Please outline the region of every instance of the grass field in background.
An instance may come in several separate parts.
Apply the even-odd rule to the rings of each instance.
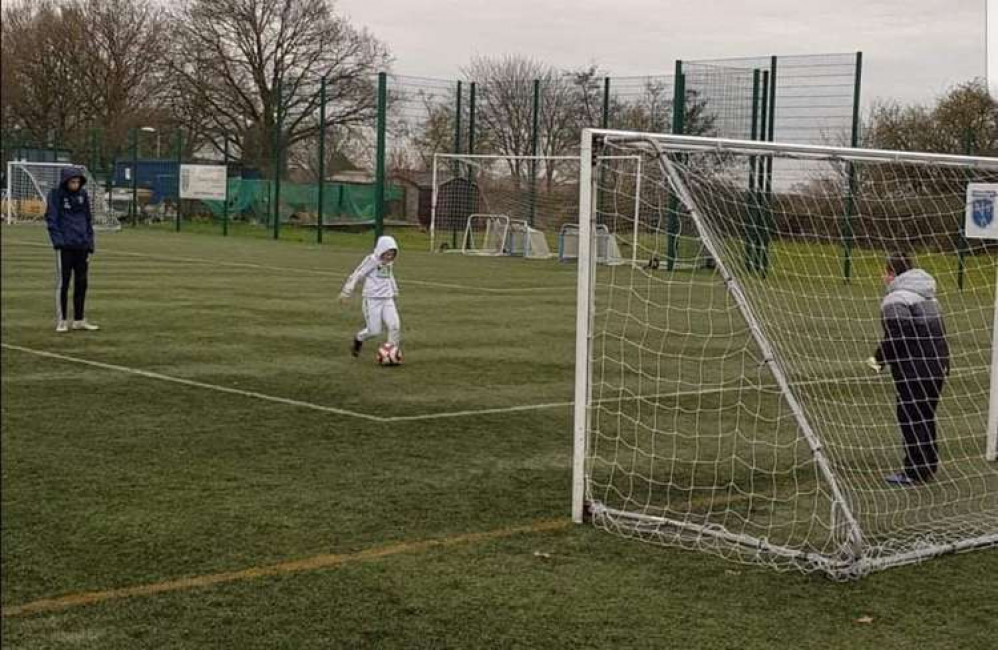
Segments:
[[[373,243],[370,234],[329,233],[324,244],[137,228],[101,235],[92,267],[88,317],[103,327],[98,333],[54,334],[54,263],[43,228],[2,229],[2,559],[3,645],[12,648],[312,648],[345,647],[426,648],[776,648],[991,648],[996,633],[998,552],[971,553],[887,571],[853,584],[735,564],[705,555],[641,544],[570,523],[575,267],[558,263],[431,254],[418,233],[403,233],[398,269],[406,365],[379,369],[372,345],[356,360],[347,349],[360,320],[359,300],[342,307],[335,300],[343,280]],[[71,597],[46,609],[46,599]]]

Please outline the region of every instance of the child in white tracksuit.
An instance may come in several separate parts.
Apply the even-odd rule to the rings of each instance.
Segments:
[[[355,335],[352,347],[352,356],[359,356],[364,340],[381,335],[382,323],[388,329],[387,341],[395,345],[400,343],[400,321],[395,301],[398,291],[398,286],[393,274],[393,264],[398,252],[398,246],[393,237],[383,236],[378,238],[373,254],[364,258],[345,283],[339,297],[343,302],[351,296],[358,282],[363,282],[363,310],[366,326]]]

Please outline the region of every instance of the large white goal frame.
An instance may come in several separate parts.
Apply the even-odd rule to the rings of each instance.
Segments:
[[[686,156],[722,152],[751,159],[766,156],[805,165],[812,161],[844,165],[875,164],[952,166],[979,169],[998,174],[998,159],[745,141],[595,129],[583,131],[580,153],[579,248],[576,328],[572,518],[579,523],[588,518],[599,519],[607,530],[629,529],[632,536],[648,540],[669,529],[668,540],[686,539],[693,546],[744,559],[776,558],[765,562],[779,568],[792,567],[807,571],[822,571],[837,579],[855,578],[874,571],[947,553],[998,545],[998,528],[986,522],[963,537],[935,539],[931,530],[904,548],[871,549],[863,527],[856,515],[856,498],[846,494],[838,474],[826,454],[825,445],[797,397],[798,385],[792,385],[784,368],[785,354],[773,348],[741,278],[730,269],[718,229],[706,222],[710,217],[692,194],[677,166]],[[597,232],[600,210],[599,159],[607,150],[605,143],[612,140],[626,150],[644,150],[658,165],[662,187],[678,199],[695,225],[697,235],[715,264],[714,272],[743,320],[761,361],[810,452],[816,474],[832,502],[827,524],[838,540],[835,552],[784,545],[716,523],[703,523],[695,517],[683,518],[646,513],[639,502],[632,508],[612,508],[598,501],[591,488],[592,416],[598,405],[593,395],[594,351],[596,344]],[[985,436],[986,459],[993,462],[998,454],[998,271],[996,267],[996,286],[992,333],[990,400]],[[995,493],[983,497],[994,508]],[[996,515],[989,508],[987,522]],[[633,397],[638,400],[661,397]]]

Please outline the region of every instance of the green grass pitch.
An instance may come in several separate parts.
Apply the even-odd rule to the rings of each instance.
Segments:
[[[330,234],[324,244],[136,229],[101,235],[92,268],[89,308],[101,332],[54,334],[54,263],[42,228],[2,229],[2,591],[4,648],[697,648],[991,648],[998,614],[994,591],[998,552],[970,553],[882,572],[854,584],[730,563],[708,555],[641,544],[570,523],[575,267],[552,262],[431,255],[417,235],[404,235],[397,267],[407,364],[399,368],[377,368],[372,344],[358,360],[349,356],[350,335],[360,326],[360,304],[338,305],[338,287],[371,245],[371,235]],[[42,356],[12,346],[99,364]]]

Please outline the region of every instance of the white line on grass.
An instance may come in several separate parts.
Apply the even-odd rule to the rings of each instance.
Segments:
[[[338,408],[320,405],[308,402],[264,394],[254,391],[250,391],[185,379],[129,367],[84,359],[5,343],[1,343],[3,348],[22,352],[48,358],[120,372],[152,379],[258,399],[298,407],[378,422],[384,422],[384,418]]]
[[[465,417],[479,415],[498,414],[572,407],[575,401],[565,401],[548,403],[435,413],[406,416],[392,416],[383,418],[387,422],[396,422],[428,420]],[[723,386],[709,388],[685,390],[642,395],[632,395],[621,397],[611,397],[594,399],[592,404],[599,404],[645,400],[653,400],[661,398],[677,398],[717,394],[735,390],[763,390],[775,392],[779,390],[779,386],[775,384],[730,384]],[[853,383],[860,384],[874,384],[884,381],[883,377],[873,376],[864,376],[860,377],[835,377],[824,379],[806,380],[794,382],[792,387],[797,387],[828,384]],[[974,374],[973,372],[953,372],[952,377]]]
[[[391,416],[383,418],[387,422],[397,422],[431,420],[435,419],[458,418],[479,415],[499,414],[569,407],[572,406],[573,402],[556,402],[551,403],[524,405],[508,407],[500,407],[484,409],[444,412],[404,416]]]
[[[377,422],[386,423],[468,417],[472,416],[509,413],[571,407],[572,401],[525,405],[401,416],[379,416],[343,409],[251,391],[191,380],[125,366],[90,360],[2,342],[3,348],[52,359],[120,372],[152,379],[252,398]],[[723,388],[683,391],[657,395],[596,400],[596,403],[616,401],[626,401],[671,396],[677,397],[722,392],[727,389]]]
[[[253,263],[225,261],[202,258],[161,255],[102,248],[100,254],[109,254],[156,260],[190,263],[197,263],[216,266],[269,270],[327,276],[345,280],[345,276],[340,273],[315,269],[266,265]],[[404,279],[402,284],[434,287],[495,294],[536,293],[534,292],[565,291],[574,297],[575,285],[510,288],[491,288],[460,284],[408,279]],[[34,242],[12,242],[7,245],[15,245],[31,247],[50,248],[48,245]]]
[[[422,414],[401,416],[379,416],[251,391],[180,378],[135,368],[85,359],[6,343],[1,343],[3,348],[47,358],[100,368],[182,385],[232,394],[292,406],[380,423],[410,422],[523,412],[571,407],[574,403],[570,401]],[[759,386],[755,385],[745,386],[732,385],[703,389],[695,389],[648,395],[603,398],[594,400],[594,404],[687,397],[714,394],[740,389],[755,390],[777,390],[777,385]],[[811,385],[843,382],[843,377],[799,382],[795,385]],[[852,378],[856,381],[876,382],[876,378]],[[963,373],[953,373],[958,376]]]

